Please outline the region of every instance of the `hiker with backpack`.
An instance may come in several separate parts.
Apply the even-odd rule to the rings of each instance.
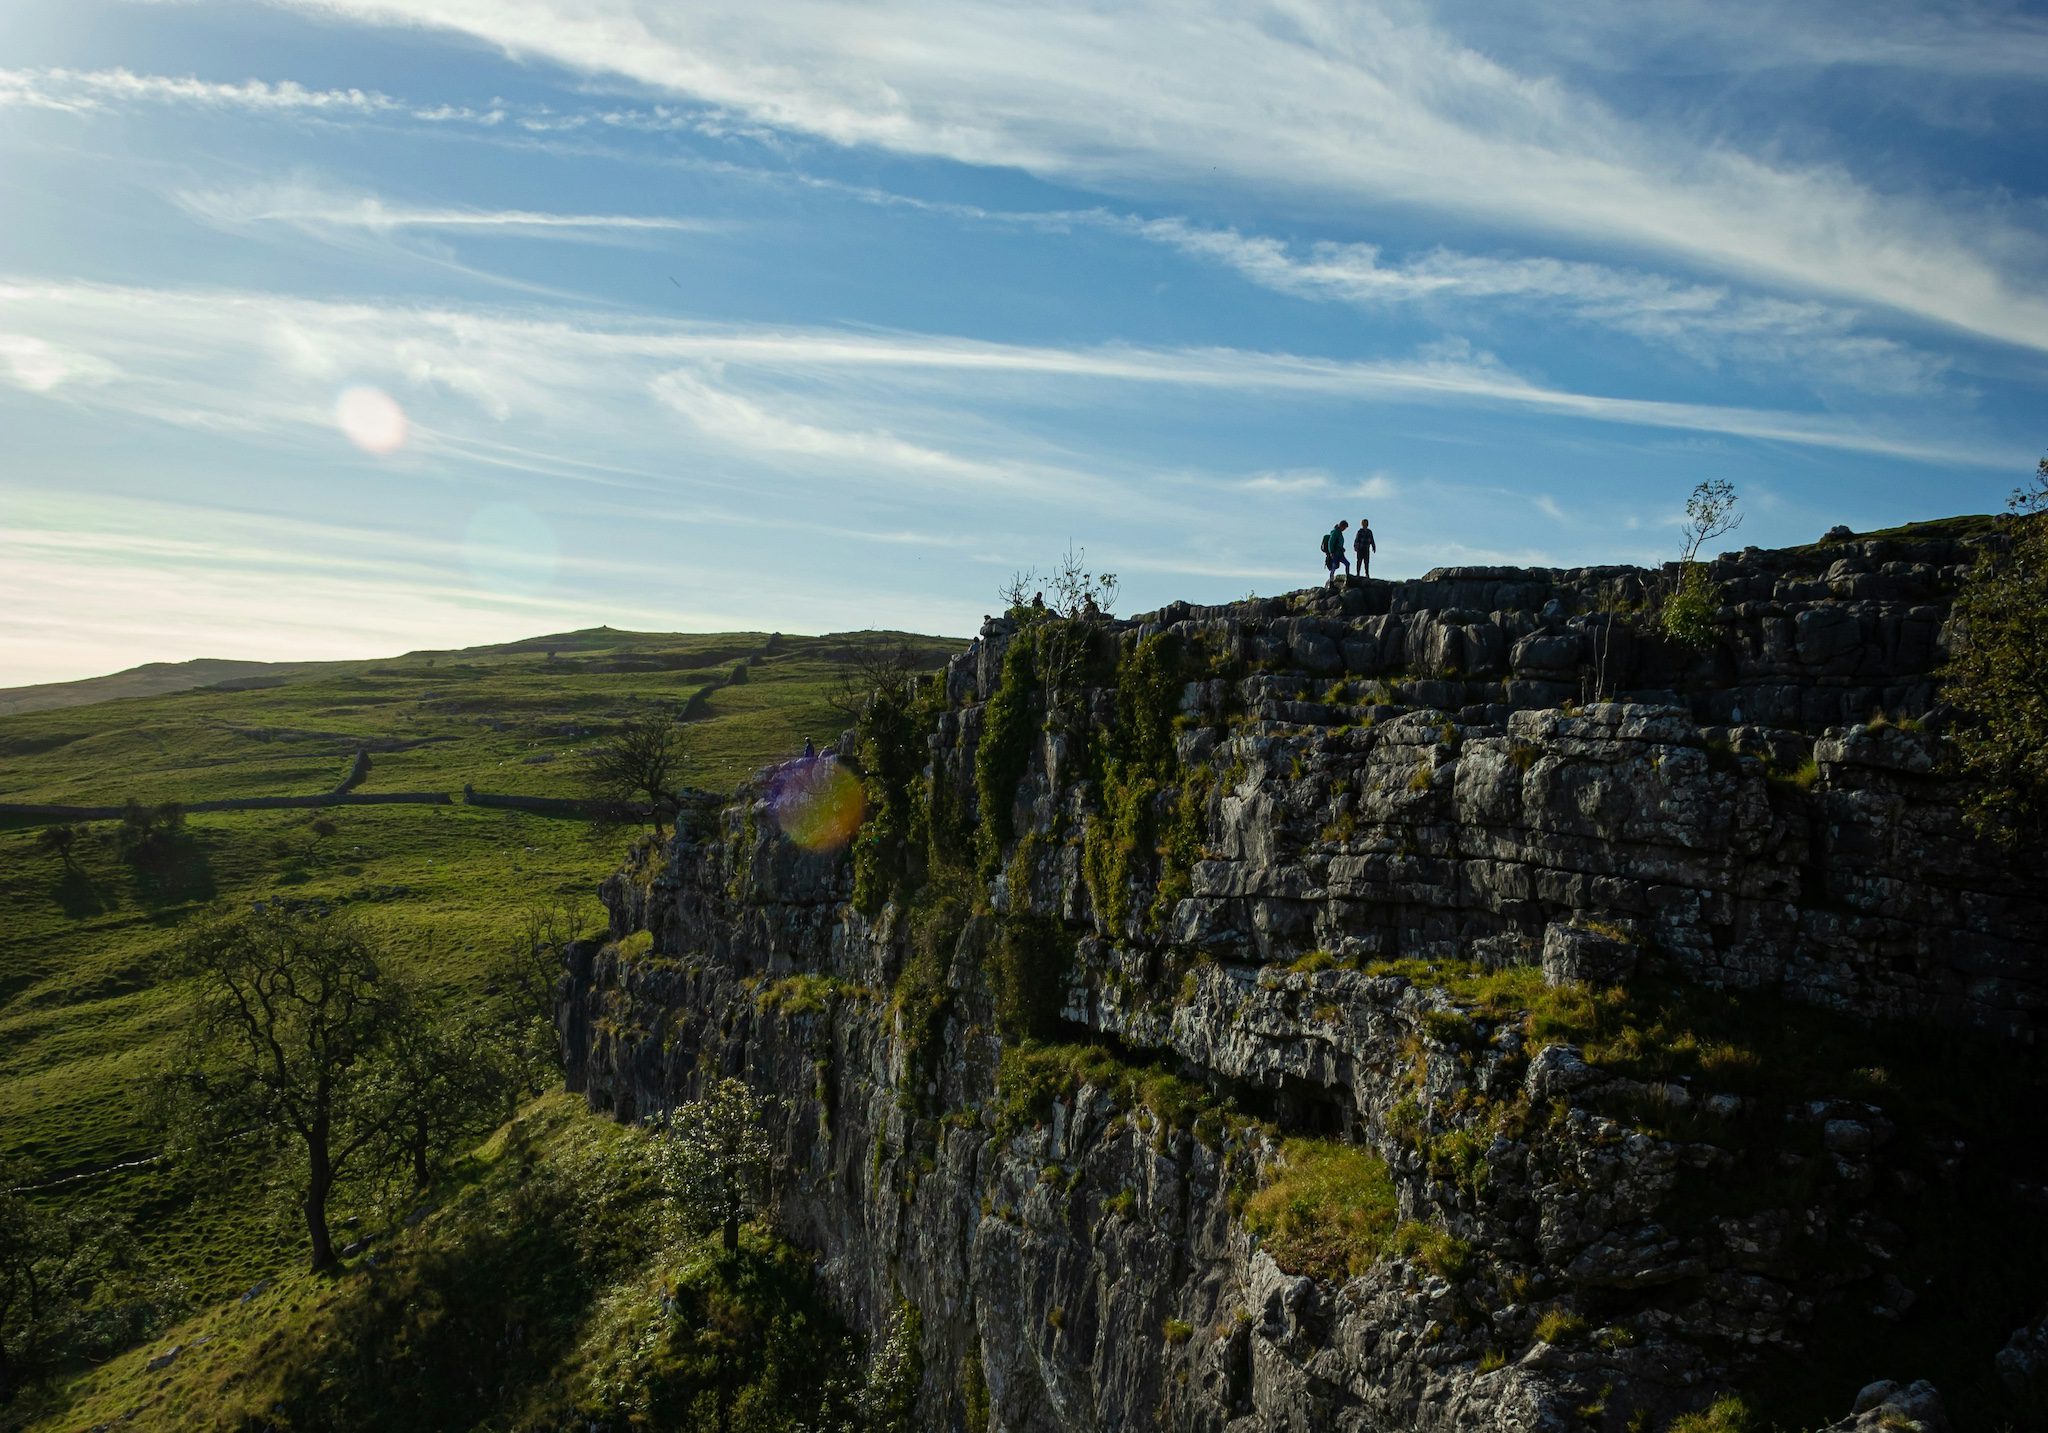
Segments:
[[[1376,539],[1370,527],[1369,519],[1361,518],[1359,528],[1353,540],[1353,545],[1356,559],[1355,570],[1357,576],[1361,578],[1369,577],[1370,555],[1376,548]]]
[[[1349,525],[1348,520],[1339,520],[1335,527],[1323,536],[1321,544],[1329,580],[1333,580],[1341,565],[1348,577],[1350,573],[1349,559],[1347,555],[1344,534]]]

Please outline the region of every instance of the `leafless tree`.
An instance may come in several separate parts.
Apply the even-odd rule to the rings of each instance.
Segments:
[[[215,1152],[234,1131],[255,1131],[282,1158],[300,1165],[302,1205],[315,1273],[339,1267],[328,1224],[329,1202],[337,1183],[367,1162],[404,1112],[400,1086],[385,1076],[382,1058],[396,1030],[409,1015],[405,990],[389,977],[370,933],[354,919],[287,912],[274,907],[260,913],[199,923],[186,932],[183,957],[197,991],[183,1050],[163,1089],[173,1126],[198,1154]]]
[[[1741,525],[1744,516],[1736,510],[1737,498],[1733,484],[1723,478],[1699,482],[1687,500],[1682,562],[1688,564],[1696,560],[1699,552],[1706,542],[1732,531]]]
[[[73,852],[78,833],[75,827],[68,825],[54,825],[44,829],[37,838],[37,845],[58,855],[67,872],[76,868]]]
[[[611,736],[586,751],[581,770],[591,794],[604,804],[642,809],[658,837],[680,808],[678,794],[689,745],[687,731],[665,708],[630,719]]]
[[[1077,549],[1070,543],[1050,577],[1057,606],[1068,616],[1109,615],[1118,593],[1119,580],[1114,573],[1092,573],[1086,570],[1086,548]]]
[[[858,725],[877,696],[897,691],[923,668],[917,652],[906,643],[898,642],[892,645],[856,647],[827,703],[830,708],[848,726]]]

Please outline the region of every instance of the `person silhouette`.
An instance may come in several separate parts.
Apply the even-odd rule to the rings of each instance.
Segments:
[[[1376,550],[1376,539],[1370,527],[1369,519],[1361,518],[1359,527],[1353,539],[1353,546],[1356,559],[1356,575],[1362,578],[1368,577],[1371,553]]]
[[[1327,581],[1333,582],[1340,567],[1349,575],[1350,568],[1349,559],[1346,554],[1344,534],[1349,525],[1348,520],[1341,520],[1322,538],[1321,545],[1325,560]]]

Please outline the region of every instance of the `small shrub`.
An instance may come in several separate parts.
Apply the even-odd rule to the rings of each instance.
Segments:
[[[1476,1371],[1480,1374],[1490,1373],[1504,1367],[1507,1361],[1505,1354],[1500,1349],[1489,1348],[1482,1355],[1478,1362]]]
[[[184,837],[185,815],[182,806],[174,801],[148,807],[131,798],[126,804],[118,835],[120,848],[125,858],[138,868],[151,869],[166,863]]]
[[[1421,1025],[1426,1036],[1437,1043],[1457,1047],[1471,1047],[1480,1043],[1479,1032],[1470,1018],[1458,1010],[1427,1010],[1421,1016]]]
[[[1393,1183],[1386,1164],[1370,1151],[1328,1140],[1292,1139],[1286,1141],[1264,1187],[1251,1197],[1244,1208],[1244,1221],[1284,1270],[1333,1281],[1362,1272],[1387,1252],[1398,1214]]]
[[[1426,1151],[1426,1158],[1432,1173],[1451,1180],[1462,1188],[1476,1195],[1486,1187],[1489,1171],[1485,1155],[1493,1140],[1490,1132],[1476,1129],[1456,1128],[1431,1141]]]
[[[1588,1332],[1587,1321],[1578,1315],[1554,1308],[1539,1320],[1534,1332],[1535,1340],[1546,1344],[1567,1345],[1580,1341]]]
[[[630,933],[617,943],[616,950],[619,957],[624,960],[636,959],[650,953],[653,949],[654,937],[650,930],[638,930]]]
[[[1105,1047],[1085,1044],[1049,1045],[1028,1041],[1004,1050],[998,1074],[995,1119],[998,1132],[1009,1133],[1046,1122],[1056,1101],[1070,1099],[1084,1085],[1108,1091],[1124,1109],[1145,1108],[1175,1129],[1191,1127],[1211,1107],[1208,1092],[1162,1068],[1126,1065]]]
[[[1407,784],[1407,790],[1412,793],[1428,792],[1432,784],[1433,768],[1426,753],[1420,759]]]
[[[1961,639],[1938,674],[1943,700],[1955,709],[1956,721],[1949,731],[1955,762],[1974,782],[1967,797],[1970,821],[1981,833],[2007,842],[2040,828],[2048,812],[2048,701],[2043,692],[2041,634],[2048,617],[2048,458],[2042,458],[2033,484],[2015,491],[1997,525],[2008,542],[1983,548],[1955,603],[1952,617]]]
[[[1702,564],[1689,561],[1682,565],[1677,589],[1664,605],[1661,615],[1661,623],[1664,633],[1673,640],[1698,651],[1703,651],[1712,645],[1716,637],[1721,592]]]
[[[1464,1277],[1469,1267],[1471,1252],[1469,1244],[1444,1230],[1420,1221],[1407,1221],[1396,1230],[1393,1241],[1393,1251],[1442,1278],[1455,1282]]]
[[[1755,1426],[1754,1418],[1746,1403],[1739,1396],[1727,1395],[1718,1399],[1706,1409],[1681,1416],[1670,1424],[1667,1433],[1751,1433]]]
[[[1764,763],[1766,780],[1777,786],[1802,791],[1810,790],[1818,780],[1819,770],[1815,759],[1811,755],[1795,767],[1781,767],[1769,762]]]
[[[836,977],[814,972],[805,972],[784,977],[765,986],[756,996],[757,1007],[765,1013],[778,1013],[786,1017],[798,1017],[822,1013],[830,1009],[833,1003],[852,988]]]
[[[1165,1342],[1171,1346],[1178,1346],[1187,1342],[1193,1334],[1192,1324],[1178,1318],[1169,1318],[1165,1321],[1162,1332]]]
[[[1312,974],[1326,970],[1342,968],[1343,962],[1329,951],[1322,949],[1315,949],[1294,960],[1286,969],[1292,974]]]
[[[1054,1306],[1047,1312],[1047,1324],[1056,1331],[1063,1331],[1066,1320],[1065,1312],[1063,1306]]]

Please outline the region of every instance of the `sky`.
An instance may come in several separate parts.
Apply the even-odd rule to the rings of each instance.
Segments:
[[[1287,591],[1322,579],[1317,539],[1337,518],[1372,519],[1381,577],[1452,565],[1654,563],[1676,557],[1685,495],[1710,478],[1735,484],[1746,522],[1726,543],[1768,546],[1999,506],[2048,446],[2048,12],[1998,3],[1406,0],[1095,0],[775,0],[3,0],[0,31],[0,686],[82,677],[156,659],[365,657],[585,628],[973,633],[1007,577],[1076,551],[1120,580],[1123,611]]]

